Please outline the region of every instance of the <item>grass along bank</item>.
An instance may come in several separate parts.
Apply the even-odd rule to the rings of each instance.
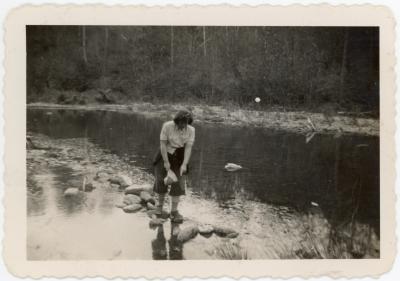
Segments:
[[[200,105],[172,104],[155,105],[157,104],[143,103],[119,104],[98,104],[76,105],[70,105],[47,103],[32,103],[28,104],[28,108],[90,110],[101,110],[137,113],[152,117],[162,117],[167,119],[171,117],[180,109],[186,108],[192,111],[195,118],[195,122],[216,123],[239,126],[252,126],[301,133],[310,133],[357,134],[375,136],[379,136],[379,120],[373,118],[353,117],[320,113],[314,113],[303,111],[268,111],[248,110],[232,107]]]

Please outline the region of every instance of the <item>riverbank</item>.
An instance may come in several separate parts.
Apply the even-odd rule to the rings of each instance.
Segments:
[[[150,117],[161,117],[167,119],[171,118],[179,109],[187,108],[192,111],[195,117],[195,122],[214,123],[218,123],[236,126],[251,126],[260,127],[277,130],[307,134],[317,133],[334,134],[356,134],[372,136],[379,136],[379,120],[372,118],[353,117],[329,114],[317,113],[313,113],[302,111],[295,111],[291,112],[246,110],[219,106],[172,104],[157,105],[149,103],[135,103],[123,105],[119,104],[101,104],[71,105],[44,103],[31,103],[26,106],[29,108],[84,110],[101,110],[143,114]]]

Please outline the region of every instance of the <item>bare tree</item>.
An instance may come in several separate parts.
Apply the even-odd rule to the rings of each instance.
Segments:
[[[102,71],[103,81],[103,87],[105,87],[105,78],[107,71],[107,62],[108,50],[108,46],[109,32],[108,27],[105,27],[104,29],[105,35],[104,40],[104,50],[103,67]]]
[[[341,99],[343,99],[344,95],[344,86],[346,71],[347,56],[348,40],[348,34],[349,32],[347,28],[345,30],[343,46],[342,57],[341,67],[340,78],[340,91]]]
[[[83,55],[83,59],[86,65],[88,62],[87,56],[86,43],[86,27],[84,26],[82,26],[82,45]]]
[[[174,30],[173,26],[171,26],[170,37],[170,64],[171,68],[173,68],[174,58]]]
[[[206,28],[207,27],[203,26],[203,54],[205,58],[206,56]]]

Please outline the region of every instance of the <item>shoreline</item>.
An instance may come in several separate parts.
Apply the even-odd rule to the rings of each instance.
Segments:
[[[46,109],[90,110],[116,111],[119,112],[141,114],[150,117],[164,117],[169,118],[173,116],[177,110],[186,108],[192,111],[195,118],[195,122],[204,123],[224,124],[234,126],[250,126],[276,130],[280,130],[294,133],[309,134],[317,133],[324,134],[355,134],[369,136],[379,136],[379,120],[371,118],[350,117],[344,116],[333,116],[320,113],[314,113],[302,111],[283,112],[273,111],[263,111],[236,109],[228,109],[221,106],[194,105],[176,104],[172,105],[168,104],[161,105],[157,105],[149,103],[115,104],[98,104],[76,105],[68,105],[49,103],[38,103],[27,104],[27,108]]]

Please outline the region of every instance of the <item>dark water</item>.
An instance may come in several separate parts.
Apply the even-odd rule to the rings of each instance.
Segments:
[[[312,206],[311,202],[317,203],[324,216],[332,226],[343,224],[351,218],[363,223],[372,226],[379,236],[379,138],[351,135],[338,136],[330,135],[317,135],[307,144],[305,135],[249,127],[245,128],[211,124],[195,124],[196,132],[196,139],[190,164],[190,181],[188,186],[192,194],[216,204],[221,207],[232,200],[238,199],[276,206],[287,206],[301,213],[307,213]],[[73,138],[86,137],[92,142],[109,151],[128,160],[132,163],[151,172],[151,159],[158,148],[160,128],[164,120],[156,118],[149,118],[139,115],[101,111],[46,110],[28,109],[28,131],[42,133],[54,138]],[[224,171],[223,166],[229,162],[240,164],[244,169],[234,173]]]

